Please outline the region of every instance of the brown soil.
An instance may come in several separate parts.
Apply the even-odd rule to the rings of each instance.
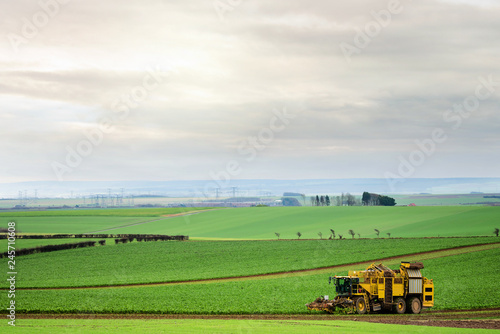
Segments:
[[[435,311],[425,311],[418,315],[369,314],[367,315],[331,315],[327,314],[309,315],[275,315],[271,314],[251,315],[200,315],[178,314],[19,314],[19,318],[28,319],[139,319],[143,320],[152,319],[224,319],[261,320],[330,320],[359,321],[378,323],[409,325],[446,327],[469,328],[500,329],[500,309],[490,309],[486,310]]]

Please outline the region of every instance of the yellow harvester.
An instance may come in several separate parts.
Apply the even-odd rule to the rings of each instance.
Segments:
[[[422,276],[421,271],[424,267],[422,263],[401,262],[400,270],[393,270],[381,264],[373,264],[363,271],[349,271],[349,276],[335,276],[329,278],[329,282],[334,282],[336,292],[336,296],[332,301],[327,296],[323,296],[306,305],[311,310],[325,311],[333,313],[337,307],[361,314],[374,311],[387,310],[392,310],[397,313],[420,313],[422,308],[428,308],[434,306],[434,285],[432,280]]]

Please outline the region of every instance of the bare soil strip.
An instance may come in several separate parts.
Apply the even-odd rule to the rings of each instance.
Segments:
[[[257,314],[253,315],[201,315],[179,314],[25,314],[19,315],[19,318],[26,319],[128,319],[132,320],[137,319],[141,320],[156,319],[201,319],[244,320],[320,320],[333,321],[337,320],[352,321],[360,321],[378,323],[409,325],[468,328],[500,329],[500,309],[496,308],[495,309],[440,311],[424,311],[418,315],[371,314],[363,315],[332,315],[328,314],[296,315]]]
[[[353,263],[318,268],[289,271],[282,272],[230,277],[213,278],[194,280],[176,281],[149,283],[137,283],[117,285],[90,286],[70,287],[51,287],[29,288],[17,288],[17,290],[60,290],[83,289],[123,288],[132,287],[142,287],[187,284],[196,284],[257,279],[286,277],[293,276],[301,276],[311,274],[315,274],[334,270],[339,271],[345,271],[354,267],[359,268],[363,268],[374,262],[381,262],[388,264],[417,257],[421,260],[435,258],[444,257],[495,248],[500,248],[500,242],[492,243],[457,247],[439,250],[409,254]]]

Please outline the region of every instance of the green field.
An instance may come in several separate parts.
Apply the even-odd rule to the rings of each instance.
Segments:
[[[337,235],[341,234],[346,238],[352,238],[347,232],[351,229],[362,237],[377,237],[373,229],[378,229],[384,238],[390,232],[392,237],[456,236],[493,235],[493,229],[500,225],[500,207],[262,207],[219,210],[205,212],[187,217],[179,217],[138,226],[133,226],[117,229],[115,233],[143,233],[146,229],[149,233],[168,234],[183,234],[192,237],[215,238],[262,239],[274,239],[276,232],[281,234],[281,238],[290,239],[297,238],[296,232],[301,232],[304,239],[318,239],[318,231],[327,237],[330,229],[334,229]]]
[[[238,314],[318,315],[331,320],[332,315],[307,310],[305,304],[322,295],[334,295],[334,288],[328,284],[328,276],[366,268],[367,264],[351,265],[355,262],[370,261],[388,257],[462,246],[488,243],[489,245],[408,256],[382,261],[395,269],[401,260],[424,262],[423,274],[435,281],[435,310],[500,308],[497,294],[491,290],[498,274],[499,238],[492,236],[494,228],[500,226],[500,207],[461,206],[457,207],[271,207],[212,210],[176,217],[162,216],[183,213],[187,210],[146,209],[83,210],[18,213],[2,213],[4,223],[15,219],[17,230],[26,233],[89,233],[103,230],[115,234],[183,234],[195,239],[229,239],[216,241],[163,242],[137,242],[116,245],[109,239],[109,245],[16,257],[16,310],[19,321],[17,330],[21,332],[58,332],[77,331],[108,332],[147,331],[211,332],[215,328],[230,332],[292,332],[345,331],[378,332],[397,331],[423,333],[462,332],[458,329],[359,323],[352,324],[335,321],[208,320],[182,319],[115,320],[111,319],[49,320],[22,319],[25,313],[121,314],[134,313],[157,314],[227,315]],[[67,240],[18,240],[15,247],[31,247],[42,242],[56,245]],[[342,264],[338,269],[287,273],[294,270],[319,268]],[[331,229],[344,236],[345,240],[327,240]],[[296,232],[302,232],[302,240],[257,240],[262,239],[276,239],[275,232],[281,233],[280,239],[297,239]],[[7,293],[1,293],[0,304],[8,305]],[[250,277],[235,277],[280,272],[273,276]],[[354,240],[346,233],[350,228],[356,233]],[[0,266],[7,267],[7,259],[0,259]],[[39,290],[23,290],[27,287],[46,288]],[[94,287],[132,284],[137,286]],[[373,229],[379,229],[381,238],[377,238]],[[146,284],[178,281],[173,284]],[[216,279],[212,281],[192,281],[198,279]],[[222,277],[234,277],[229,280],[216,280]],[[318,232],[323,232],[323,240],[319,240]],[[0,241],[0,247],[6,247],[6,241]],[[5,281],[0,287],[7,288]],[[464,236],[451,238],[443,236]]]
[[[137,242],[101,247],[92,247],[34,254],[16,258],[16,269],[23,274],[23,279],[18,282],[17,287],[57,287],[110,285],[177,281],[262,274],[323,267],[377,259],[383,257],[387,257],[468,245],[497,242],[495,237],[478,237],[472,238],[391,239],[331,240],[256,241],[154,242]],[[0,259],[0,266],[6,267],[8,258]],[[7,287],[7,281],[0,283],[0,287]],[[74,242],[87,239],[73,239]]]
[[[282,239],[297,239],[297,232],[301,232],[303,239],[319,239],[318,233],[322,233],[324,238],[328,237],[331,229],[345,238],[351,238],[348,232],[351,228],[355,233],[355,237],[370,238],[377,237],[373,229],[379,229],[381,237],[388,237],[387,232],[393,237],[458,236],[469,236],[492,235],[495,228],[500,226],[500,207],[458,206],[450,207],[270,207],[227,209],[213,210],[175,217],[161,217],[168,214],[190,213],[185,208],[171,209],[127,209],[40,211],[0,213],[5,218],[4,225],[10,220],[16,220],[18,232],[31,233],[89,233],[101,231],[116,233],[151,234],[188,235],[192,238],[221,239],[276,239],[275,233],[280,233]]]
[[[15,329],[15,333],[65,333],[72,331],[98,333],[199,333],[250,333],[254,334],[267,333],[284,333],[288,334],[299,333],[347,333],[354,332],[363,333],[384,334],[397,332],[415,334],[428,333],[432,334],[436,333],[470,333],[471,329],[434,327],[426,326],[378,324],[354,321],[308,320],[227,320],[205,319],[138,319],[132,320],[126,319],[19,319]],[[475,329],[473,333],[495,333],[495,330]],[[7,330],[6,320],[0,323],[0,329]]]
[[[150,217],[130,217],[108,216],[63,216],[47,217],[15,217],[8,221],[16,221],[16,231],[19,233],[42,234],[53,234],[60,233],[69,234],[86,233],[96,231],[111,229],[127,225],[136,224],[159,219]],[[102,232],[105,233],[115,233],[115,229],[110,232]],[[2,225],[7,226],[7,220]]]
[[[395,199],[398,205],[408,205],[413,203],[419,206],[446,206],[469,205],[483,205],[486,203],[500,203],[500,198],[484,198],[484,196],[500,196],[500,194],[495,194],[425,194],[403,195],[389,195]]]
[[[122,288],[51,290],[19,290],[15,297],[19,313],[171,313],[194,314],[322,314],[312,311],[308,311],[304,305],[322,294],[334,295],[334,288],[328,284],[328,276],[332,274],[346,274],[347,268],[362,269],[357,266],[348,266],[344,271],[318,274],[310,273],[274,278],[266,278],[221,282],[212,282],[158,286],[143,286]],[[500,306],[496,293],[491,293],[492,283],[496,278],[500,248],[493,249],[435,259],[425,259],[424,276],[434,279],[436,286],[435,305],[434,309],[491,308]],[[6,294],[1,294],[0,302],[6,303]],[[398,264],[393,260],[391,268],[397,268]]]

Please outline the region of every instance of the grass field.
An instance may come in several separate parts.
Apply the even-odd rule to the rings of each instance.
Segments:
[[[491,243],[474,249],[456,249],[383,261],[387,265],[397,269],[401,260],[424,261],[423,275],[435,280],[435,310],[495,308],[500,307],[497,294],[491,292],[498,275],[499,238],[493,237],[493,229],[500,226],[500,207],[455,207],[273,207],[211,210],[181,217],[162,217],[170,214],[189,213],[186,209],[131,209],[55,211],[20,213],[1,213],[0,221],[16,220],[19,231],[27,233],[87,233],[110,229],[107,233],[182,234],[201,239],[239,239],[239,241],[137,242],[16,257],[16,311],[19,319],[16,332],[66,332],[70,331],[115,332],[224,332],[273,332],[302,333],[323,331],[336,332],[373,332],[448,333],[472,332],[468,329],[407,326],[334,321],[151,319],[146,320],[110,319],[22,319],[26,313],[56,313],[117,314],[136,313],[159,314],[239,314],[318,315],[331,320],[331,315],[306,310],[305,304],[322,295],[334,295],[334,288],[328,284],[328,276],[367,267],[349,263],[472,244]],[[100,288],[52,289],[56,287],[72,287],[177,281],[251,275],[315,268],[342,264],[342,268],[225,280]],[[31,247],[41,242],[55,244],[66,240],[18,240],[15,247]],[[318,231],[327,239],[330,228],[348,240],[319,240]],[[413,238],[420,236],[469,236],[482,235],[490,237],[445,238]],[[303,240],[254,240],[259,239],[276,239],[275,232],[281,233],[281,239],[297,239],[296,233],[301,231]],[[0,293],[0,305],[8,305],[7,293]],[[43,290],[24,290],[23,287],[47,287]],[[347,232],[350,228],[356,232],[354,241]],[[0,259],[0,266],[7,267],[7,259]],[[374,228],[380,230],[382,238],[376,238]],[[0,332],[7,327],[6,319],[0,326]],[[0,241],[0,247],[6,247],[5,241]],[[6,283],[1,283],[0,287],[6,289]]]
[[[477,237],[475,238],[389,239],[333,240],[249,241],[175,242],[137,242],[101,247],[93,247],[27,255],[16,258],[16,268],[24,277],[17,284],[18,288],[25,287],[56,287],[109,285],[177,281],[262,274],[322,267],[364,261],[386,257],[475,244],[497,242],[495,237]],[[7,266],[8,258],[0,259],[0,266]],[[0,283],[0,287],[7,287],[7,281]],[[82,239],[71,239],[75,242]]]
[[[288,334],[299,333],[349,333],[354,332],[363,333],[384,334],[397,332],[415,334],[428,333],[432,334],[436,333],[471,333],[470,329],[455,328],[408,326],[403,325],[377,324],[354,321],[306,320],[231,320],[199,319],[139,319],[133,320],[123,319],[19,319],[15,329],[15,333],[66,333],[70,331],[76,331],[96,333],[197,333],[250,333],[254,334],[267,333],[284,333]],[[495,330],[475,329],[473,333],[495,333]],[[0,323],[0,329],[7,330],[6,320]]]
[[[256,239],[274,239],[276,232],[281,234],[281,238],[297,238],[296,232],[302,232],[302,238],[318,239],[318,231],[326,237],[331,229],[349,239],[348,231],[352,229],[363,237],[376,237],[374,229],[380,230],[381,236],[386,237],[388,232],[393,237],[456,236],[493,235],[493,229],[500,225],[500,207],[268,207],[262,208],[244,208],[209,211],[186,217],[173,218],[166,221],[151,222],[146,225],[127,227],[115,230],[118,233],[138,233],[185,234],[191,237]]]
[[[48,217],[44,216],[42,217],[17,217],[9,220],[16,222],[16,229],[18,233],[43,234],[70,233],[86,233],[90,231],[94,231],[114,228],[132,224],[136,224],[153,220],[159,218],[145,217],[131,217],[109,216],[72,216],[68,217],[62,216]],[[7,221],[5,221],[4,226],[7,226]]]
[[[184,208],[170,209],[129,209],[38,211],[8,213],[3,211],[0,215],[5,217],[4,224],[11,220],[16,220],[18,231],[26,233],[90,233],[104,230],[116,233],[188,235],[192,238],[223,239],[276,239],[275,233],[280,233],[282,239],[297,239],[297,232],[302,232],[302,239],[319,239],[318,233],[321,232],[326,239],[332,229],[346,238],[352,237],[347,233],[351,229],[356,233],[355,237],[370,238],[377,237],[373,229],[379,229],[381,237],[386,237],[389,232],[394,237],[459,236],[493,235],[493,229],[500,226],[500,207],[451,207],[266,207],[211,210],[181,217],[161,217],[170,214],[179,214],[192,212]]]
[[[334,288],[328,284],[328,276],[334,274],[345,274],[348,269],[360,269],[359,266],[347,266],[344,270],[337,272],[314,274],[309,273],[275,278],[266,278],[219,282],[183,284],[162,286],[146,286],[98,289],[40,290],[20,290],[16,296],[16,303],[19,313],[170,313],[195,314],[314,314],[318,312],[308,311],[304,305],[321,295],[333,295]],[[449,309],[500,307],[497,293],[491,293],[492,285],[497,275],[497,260],[500,255],[500,248],[496,248],[472,253],[425,260],[424,276],[434,279],[436,290],[434,310]],[[0,300],[4,305],[6,301],[6,294],[1,294]],[[392,263],[390,267],[397,268],[398,263]],[[411,258],[407,260],[418,260]]]

